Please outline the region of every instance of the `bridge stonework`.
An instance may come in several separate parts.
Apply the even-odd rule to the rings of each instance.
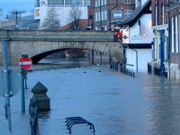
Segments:
[[[10,65],[18,65],[19,58],[20,58],[22,54],[27,54],[34,60],[33,62],[35,63],[52,52],[54,52],[62,49],[73,48],[88,49],[93,50],[91,49],[101,52],[103,52],[114,57],[119,61],[124,61],[123,49],[120,43],[116,42],[113,42],[113,40],[109,33],[105,32],[99,33],[84,32],[68,33],[60,33],[64,35],[63,39],[60,35],[57,38],[57,32],[51,32],[47,34],[46,32],[41,31],[35,31],[34,34],[32,30],[30,34],[29,35],[28,31],[15,31],[15,33],[14,34],[12,30],[6,37],[4,33],[8,31],[0,31],[0,40],[8,40],[9,54],[10,61]],[[1,46],[2,42],[0,42],[0,65],[2,65],[2,48]],[[71,33],[71,36],[67,35]],[[38,32],[39,35],[37,35],[37,32]],[[90,38],[87,37],[90,36]]]

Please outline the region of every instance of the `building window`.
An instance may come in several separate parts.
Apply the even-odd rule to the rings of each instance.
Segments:
[[[73,6],[77,5],[81,6],[85,5],[85,6],[89,5],[89,0],[84,1],[86,0],[48,0],[48,5],[51,6],[65,6],[63,5],[69,6]]]
[[[104,20],[107,20],[107,11],[105,9],[104,14]]]
[[[104,5],[108,4],[107,3],[107,0],[104,0]]]
[[[101,0],[101,5],[104,5],[104,0]]]
[[[95,23],[97,20],[97,13],[95,11]]]
[[[176,50],[175,48],[177,54],[179,51],[179,41],[178,37],[179,33],[178,28],[179,21],[178,23],[178,18],[179,17],[175,16],[175,36],[176,42],[175,46]]]
[[[172,17],[171,22],[171,33],[172,31],[171,38],[171,45],[172,49],[171,47],[172,51],[171,49],[172,53],[178,53],[179,51],[179,37],[178,39],[179,35],[178,22],[179,24],[178,19],[178,17],[176,16],[174,17]]]
[[[171,33],[172,31],[171,36],[171,44],[172,48],[171,46],[172,51],[171,49],[172,53],[176,52],[174,50],[174,18],[172,18],[171,21]]]
[[[105,11],[105,20],[107,20],[107,11]]]
[[[122,18],[122,12],[120,11],[114,11],[113,15],[114,13],[114,18],[118,19],[116,18]]]
[[[55,6],[59,5],[60,6],[64,6],[64,0],[48,0],[48,5],[51,6]]]
[[[132,10],[125,10],[124,15],[125,18],[127,18],[132,14]]]
[[[35,7],[40,7],[40,0],[36,0],[35,3]]]
[[[124,3],[127,4],[132,4],[132,0],[124,0]]]
[[[101,21],[102,18],[101,13],[102,12],[99,12],[98,19],[98,21]]]
[[[95,3],[95,7],[98,7],[98,1],[96,0]]]
[[[40,16],[40,9],[36,9],[35,14],[36,17]]]
[[[157,9],[157,5],[155,5],[155,25],[158,25],[158,14]]]
[[[101,15],[103,21],[104,19],[104,11],[101,11]]]
[[[177,18],[178,18],[178,40],[179,38],[178,43],[178,53],[180,50],[180,13]]]

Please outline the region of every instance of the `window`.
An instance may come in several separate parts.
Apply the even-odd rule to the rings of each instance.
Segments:
[[[40,9],[36,9],[35,14],[36,18],[38,16],[40,16]]]
[[[107,0],[104,0],[104,5],[108,4],[107,3]]]
[[[179,35],[178,22],[178,17],[176,16],[172,18],[171,21],[171,29],[172,33],[171,38],[171,45],[172,49],[171,47],[172,51],[171,49],[172,53],[178,53],[179,51],[179,37],[178,39]]]
[[[35,6],[38,7],[40,6],[40,0],[36,0],[35,2]]]
[[[125,10],[124,15],[125,18],[127,18],[132,14],[132,10]]]
[[[98,16],[96,11],[95,16],[95,21],[98,21]]]
[[[98,7],[98,1],[96,0],[95,3],[95,7]]]
[[[64,0],[48,0],[48,5],[53,6],[59,5],[63,6],[64,4]]]
[[[172,31],[171,38],[171,47],[172,51],[171,49],[172,53],[176,52],[174,50],[174,18],[172,18],[171,21],[171,33]]]
[[[101,11],[101,17],[103,21],[104,19],[104,11]]]
[[[107,11],[105,9],[104,14],[104,20],[107,20]]]
[[[127,4],[132,4],[132,0],[124,0],[124,3]]]
[[[114,11],[113,13],[113,17],[116,18],[122,18],[122,12],[120,11]]]
[[[101,0],[101,5],[104,5],[104,0]]]
[[[175,16],[175,36],[176,42],[175,43],[176,53],[180,52],[179,51],[179,42],[178,37],[179,33],[178,28],[178,18],[179,17]]]
[[[98,21],[102,20],[101,19],[101,16],[99,11],[98,13]]]

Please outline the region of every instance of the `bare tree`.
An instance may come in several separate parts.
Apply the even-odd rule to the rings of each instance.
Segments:
[[[47,13],[47,15],[44,21],[43,26],[44,29],[55,30],[57,30],[60,25],[60,20],[58,18],[58,14],[55,8],[50,8]]]
[[[71,25],[71,29],[72,28],[76,30],[79,29],[80,25],[80,18],[82,14],[81,15],[81,10],[79,8],[78,3],[76,6],[71,8],[69,16],[70,18],[71,23],[72,21]]]

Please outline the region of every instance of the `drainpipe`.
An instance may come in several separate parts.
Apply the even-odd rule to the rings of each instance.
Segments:
[[[136,53],[136,72],[138,72],[138,51],[136,49],[128,48],[130,49]]]
[[[118,0],[116,0],[116,2],[115,6],[111,9],[110,10],[108,14],[109,14],[109,27],[111,31],[111,14],[112,10],[114,10],[118,5]]]
[[[160,74],[164,75],[165,70],[164,59],[164,45],[165,39],[164,39],[165,37],[164,32],[166,31],[163,30],[158,31],[160,32],[160,40],[161,38],[160,45],[160,51],[161,49],[160,54]]]
[[[170,11],[168,11],[168,34],[169,38],[168,43],[169,44],[168,47],[168,66],[169,70],[168,68],[169,72],[168,70],[169,74],[168,78],[170,78],[170,73],[171,69],[170,71],[170,66],[171,62],[170,64],[171,52],[171,19],[170,14],[171,16]],[[168,0],[168,5],[169,3],[170,4],[170,0]],[[170,5],[169,5],[169,6],[170,6]]]

